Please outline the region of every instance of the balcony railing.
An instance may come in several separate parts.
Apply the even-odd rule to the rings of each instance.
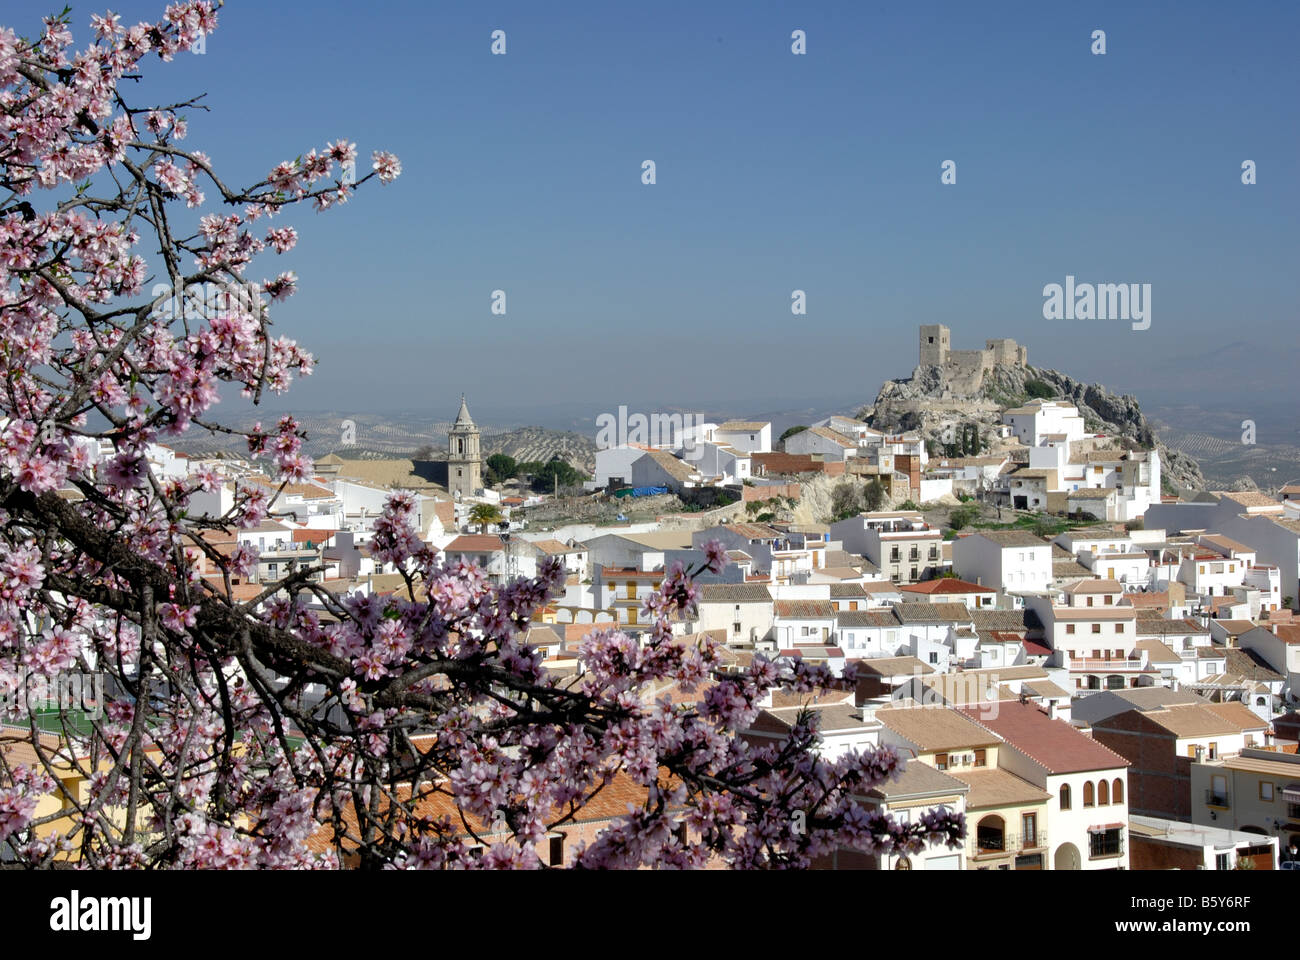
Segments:
[[[1094,672],[1102,671],[1107,672],[1135,672],[1145,670],[1145,665],[1142,660],[1077,658],[1070,658],[1070,666],[1071,670]]]
[[[977,835],[968,838],[968,856],[972,858],[995,858],[1048,847],[1047,833],[1045,829],[1040,829],[1033,834],[1022,836],[1018,834],[1004,834],[995,841],[987,837],[981,842]]]

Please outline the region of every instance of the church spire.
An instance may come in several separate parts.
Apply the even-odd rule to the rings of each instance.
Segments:
[[[469,413],[466,402],[465,396],[462,392],[459,411],[456,419],[455,424],[459,426],[473,426],[474,422]]]

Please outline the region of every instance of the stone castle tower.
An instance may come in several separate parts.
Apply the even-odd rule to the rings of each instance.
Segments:
[[[449,432],[448,478],[447,482],[448,492],[457,499],[475,495],[482,488],[481,473],[480,432],[469,413],[463,393],[460,408],[456,419]]]
[[[922,368],[940,367],[950,382],[953,392],[960,394],[977,394],[987,372],[997,365],[1027,367],[1027,348],[1005,338],[987,339],[984,350],[952,351],[950,329],[944,324],[919,326],[919,363]]]

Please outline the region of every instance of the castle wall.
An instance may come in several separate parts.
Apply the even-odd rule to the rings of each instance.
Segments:
[[[1027,349],[1009,338],[987,338],[984,350],[955,351],[950,349],[950,329],[941,324],[919,326],[919,362],[922,367],[942,367],[956,393],[974,394],[981,387],[985,374],[996,365],[1027,367]]]
[[[987,351],[976,350],[972,351],[950,351],[944,370],[956,391],[964,393],[972,393],[978,390],[983,380],[984,375],[991,367],[992,354]]]

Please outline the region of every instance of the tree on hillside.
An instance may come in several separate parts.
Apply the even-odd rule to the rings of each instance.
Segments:
[[[501,483],[514,477],[517,473],[518,465],[514,458],[503,453],[498,453],[490,455],[486,460],[490,483]]]
[[[879,510],[886,499],[886,491],[878,476],[867,483],[864,487],[862,493],[864,509],[869,512]]]
[[[782,433],[777,441],[782,443],[788,438],[809,429],[808,425],[796,425],[788,428]]]
[[[831,497],[831,522],[839,521],[857,515],[862,509],[862,496],[856,485],[850,482],[845,481],[833,487]]]
[[[50,17],[34,42],[0,30],[0,426],[0,685],[46,688],[71,674],[104,676],[105,697],[81,711],[60,707],[61,731],[43,733],[31,703],[6,699],[0,742],[0,859],[38,868],[66,859],[96,868],[537,867],[549,832],[570,825],[604,788],[632,798],[576,856],[581,867],[801,866],[840,846],[873,855],[963,843],[964,818],[940,809],[899,822],[859,799],[899,770],[900,756],[889,747],[819,757],[815,711],[801,712],[784,741],[753,747],[740,737],[773,687],[810,694],[855,680],[795,658],[726,667],[712,638],[685,643],[672,636],[671,623],[696,611],[695,574],[723,569],[726,552],[714,541],[697,569],[672,568],[642,610],[649,632],[637,640],[613,628],[589,635],[576,650],[581,672],[561,682],[525,638],[535,613],[565,586],[564,565],[550,558],[533,577],[500,583],[420,542],[416,497],[398,491],[373,523],[372,556],[400,571],[401,586],[388,594],[326,590],[317,564],[246,590],[259,556],[236,536],[276,515],[284,485],[313,475],[295,418],[236,431],[211,416],[223,390],[259,402],[312,370],[311,355],[271,330],[271,304],[295,293],[294,272],[261,281],[260,257],[291,252],[298,234],[280,216],[307,203],[323,211],[400,174],[398,158],[375,151],[363,176],[350,176],[357,148],[343,139],[273,166],[263,180],[241,187],[188,144],[182,111],[198,109],[195,100],[169,96],[172,105],[133,107],[123,80],[188,50],[217,26],[213,4],[191,0],[169,6],[164,20],[124,28],[117,17],[92,17],[97,40],[76,54],[66,17]],[[221,516],[202,514],[195,495],[219,490],[226,478],[208,467],[179,478],[159,474],[152,461],[159,441],[192,433],[242,436],[274,482],[240,484]]]

